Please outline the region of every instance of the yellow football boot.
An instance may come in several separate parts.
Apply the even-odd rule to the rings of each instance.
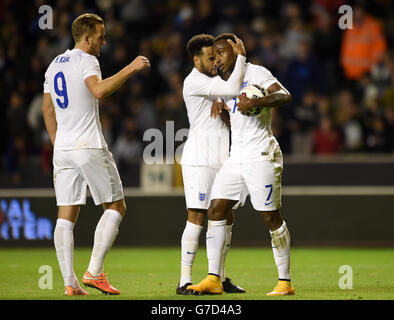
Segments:
[[[295,291],[290,281],[283,280],[279,280],[279,281],[276,287],[271,292],[267,293],[267,296],[277,296],[294,295],[295,293]]]
[[[213,275],[209,274],[206,278],[202,280],[199,284],[195,285],[189,285],[186,289],[191,291],[196,295],[213,294],[211,295],[222,294],[223,292],[223,285],[222,285],[220,277]]]

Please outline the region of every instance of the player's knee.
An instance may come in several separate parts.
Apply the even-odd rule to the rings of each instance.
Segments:
[[[225,217],[225,213],[223,209],[222,211],[222,206],[217,201],[213,200],[212,200],[209,208],[208,209],[208,219],[211,220],[223,220]]]
[[[265,223],[270,230],[273,231],[277,229],[281,226],[282,222],[282,219],[280,215],[279,210],[275,210],[277,211],[261,212],[261,215]]]
[[[188,221],[196,225],[203,226],[204,224],[207,210],[203,209],[189,209],[188,212],[188,217],[187,221]]]
[[[104,209],[110,209],[114,210],[118,212],[122,215],[122,217],[124,216],[127,209],[126,204],[124,199],[120,200],[119,200],[112,203],[108,203],[103,205]]]

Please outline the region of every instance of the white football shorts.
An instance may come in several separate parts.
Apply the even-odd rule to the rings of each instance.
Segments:
[[[54,170],[54,184],[57,202],[57,206],[76,205],[82,205],[86,204],[86,191],[88,186],[96,205],[113,202],[124,198],[122,183],[114,160],[112,154],[108,150],[102,149],[80,149],[78,150],[69,150],[65,151],[55,150],[53,158]]]
[[[260,211],[273,211],[281,208],[281,183],[283,167],[283,157],[281,153],[275,154],[275,160],[259,161],[248,163],[233,163],[231,157],[225,161],[223,165],[217,174],[212,189],[212,199],[226,199],[239,201],[243,205],[248,194],[250,194],[251,202],[255,210]]]
[[[213,168],[204,166],[196,166],[182,165],[182,173],[183,179],[186,204],[187,209],[208,209],[210,204],[211,196],[211,191],[214,180],[217,173],[218,169]]]

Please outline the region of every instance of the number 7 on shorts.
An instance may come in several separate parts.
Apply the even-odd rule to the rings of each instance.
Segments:
[[[272,195],[272,191],[273,187],[272,184],[268,184],[270,185],[265,185],[265,188],[269,188],[269,193],[267,198],[265,202],[265,205],[269,205],[274,201],[270,201],[271,195]]]

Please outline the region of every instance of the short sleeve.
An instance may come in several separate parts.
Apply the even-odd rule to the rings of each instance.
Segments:
[[[96,57],[92,55],[82,57],[81,65],[82,71],[81,69],[83,80],[90,76],[96,75],[97,77],[98,75],[101,80],[101,72],[100,68],[99,63]]]
[[[45,77],[43,86],[44,92],[45,93],[49,93],[51,92],[49,88],[47,73],[45,71]]]
[[[45,78],[43,86],[43,92],[46,93],[50,93],[50,89],[49,86],[46,75]]]
[[[267,69],[263,67],[260,67],[256,69],[254,76],[258,81],[259,85],[266,89],[272,85],[273,84],[278,82],[277,78],[273,76],[271,72]]]

